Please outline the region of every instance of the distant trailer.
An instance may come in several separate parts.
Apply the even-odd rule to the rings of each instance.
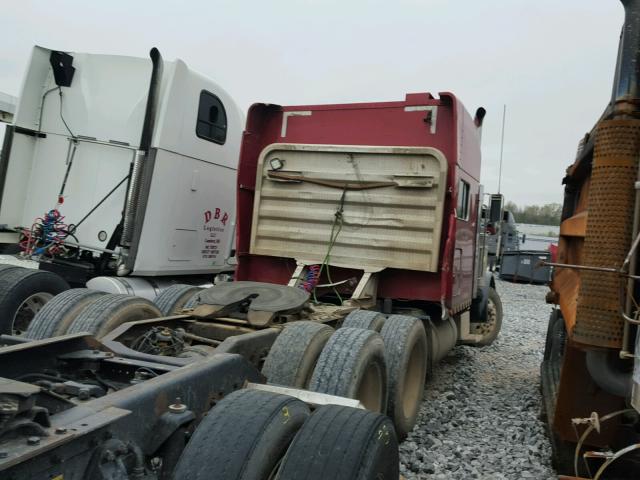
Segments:
[[[517,251],[503,252],[500,269],[500,278],[509,281],[523,283],[548,284],[551,277],[551,267],[542,265],[541,262],[549,262],[551,257],[551,253],[546,251],[527,251]]]

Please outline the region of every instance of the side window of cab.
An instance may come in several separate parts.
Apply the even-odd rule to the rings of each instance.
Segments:
[[[220,99],[210,92],[203,90],[200,94],[199,104],[196,128],[196,133],[197,137],[222,145],[226,142],[227,124],[227,116],[223,105]]]
[[[467,221],[469,219],[470,207],[470,185],[465,181],[461,179],[458,185],[458,190],[456,212],[456,218]]]

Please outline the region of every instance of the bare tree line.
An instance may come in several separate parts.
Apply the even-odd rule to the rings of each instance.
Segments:
[[[558,203],[551,203],[543,205],[529,205],[521,207],[510,201],[505,204],[505,209],[511,211],[514,216],[517,223],[548,225],[552,225],[556,226],[560,224],[562,205]]]

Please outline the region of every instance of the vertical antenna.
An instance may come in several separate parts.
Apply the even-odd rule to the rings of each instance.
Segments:
[[[503,158],[504,138],[505,128],[506,108],[506,104],[504,104],[503,107],[502,129],[501,138],[500,156],[499,165],[498,193],[498,195],[501,191],[501,180],[502,172]]]

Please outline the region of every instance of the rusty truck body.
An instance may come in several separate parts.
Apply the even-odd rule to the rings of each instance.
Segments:
[[[551,315],[542,370],[542,389],[546,416],[554,449],[556,468],[562,473],[591,478],[638,478],[640,471],[638,417],[640,406],[638,323],[638,252],[640,216],[638,161],[640,154],[640,111],[638,107],[640,74],[640,1],[623,0],[626,16],[621,36],[611,101],[594,127],[580,142],[576,158],[563,179],[565,191],[557,262],[548,298],[555,306]]]

